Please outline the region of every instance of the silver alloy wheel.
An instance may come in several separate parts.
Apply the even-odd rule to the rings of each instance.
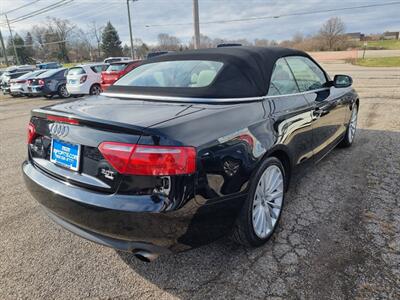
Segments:
[[[348,135],[348,139],[350,143],[353,141],[356,132],[357,120],[357,115],[358,109],[357,111],[357,106],[355,106],[352,111],[351,119],[349,124]]]
[[[65,85],[64,85],[60,87],[60,92],[61,96],[65,98],[69,96],[69,94]]]
[[[259,238],[265,238],[270,235],[275,227],[281,211],[283,200],[283,196],[284,184],[282,171],[277,165],[270,165],[264,172],[259,180],[253,201],[252,218],[253,227],[254,231]]]
[[[92,87],[91,91],[91,95],[99,95],[101,92],[101,88],[97,85],[96,85]]]

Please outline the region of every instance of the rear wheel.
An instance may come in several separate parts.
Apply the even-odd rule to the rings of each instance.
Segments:
[[[102,91],[100,85],[97,84],[93,85],[90,89],[90,95],[99,95]]]
[[[233,239],[237,242],[246,246],[259,246],[265,243],[272,235],[279,221],[284,201],[284,195],[286,180],[285,170],[280,160],[274,157],[268,157],[262,164],[256,173],[247,198],[240,214],[236,222],[233,234]]]
[[[59,85],[58,91],[58,95],[62,98],[66,98],[70,96],[70,95],[66,87],[66,85],[61,85],[60,87]]]
[[[352,144],[355,136],[357,124],[358,112],[358,107],[356,104],[353,108],[350,121],[349,122],[346,133],[342,141],[339,145],[339,146],[344,147],[350,147]]]

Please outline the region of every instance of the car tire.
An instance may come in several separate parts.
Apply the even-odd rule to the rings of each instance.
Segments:
[[[70,95],[67,89],[65,84],[63,84],[58,87],[57,94],[58,94],[60,98],[68,98]]]
[[[92,95],[98,95],[102,92],[101,87],[100,85],[96,84],[95,84],[91,86],[89,94]]]
[[[339,143],[339,147],[346,148],[346,147],[350,147],[353,143],[356,132],[357,125],[358,111],[358,106],[356,105],[355,104],[352,110],[351,116],[344,138],[343,136],[343,140]]]
[[[253,177],[250,187],[248,195],[237,219],[231,236],[234,241],[248,247],[255,247],[260,246],[267,242],[275,230],[279,222],[283,206],[287,182],[287,177],[283,166],[280,160],[274,157],[268,157],[263,161]],[[274,185],[271,184],[275,181]]]

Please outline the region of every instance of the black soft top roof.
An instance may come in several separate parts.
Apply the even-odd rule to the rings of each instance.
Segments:
[[[304,52],[292,49],[276,47],[248,47],[239,46],[233,47],[212,48],[169,53],[146,60],[141,64],[146,64],[163,61],[186,60],[203,60],[218,61],[224,64],[214,80],[208,87],[145,87],[119,86],[115,85],[110,87],[107,92],[114,93],[121,93],[162,96],[177,97],[212,98],[231,98],[254,97],[265,96],[268,92],[270,79],[276,60],[282,57],[289,56],[303,56],[310,57]]]

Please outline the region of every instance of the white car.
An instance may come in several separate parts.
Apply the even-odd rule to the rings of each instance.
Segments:
[[[85,64],[76,66],[69,69],[67,76],[67,81],[66,86],[69,93],[73,96],[77,96],[86,94],[93,95],[97,95],[101,93],[101,88],[100,84],[101,80],[101,72],[105,70],[108,66],[108,64],[102,63],[94,63],[90,64]]]
[[[104,63],[110,63],[122,61],[128,61],[133,59],[129,57],[109,57],[105,59],[104,58]]]
[[[16,96],[27,95],[28,93],[28,81],[33,79],[35,77],[45,72],[47,70],[36,70],[38,71],[33,71],[25,74],[15,79],[10,80],[10,93],[12,96]]]

